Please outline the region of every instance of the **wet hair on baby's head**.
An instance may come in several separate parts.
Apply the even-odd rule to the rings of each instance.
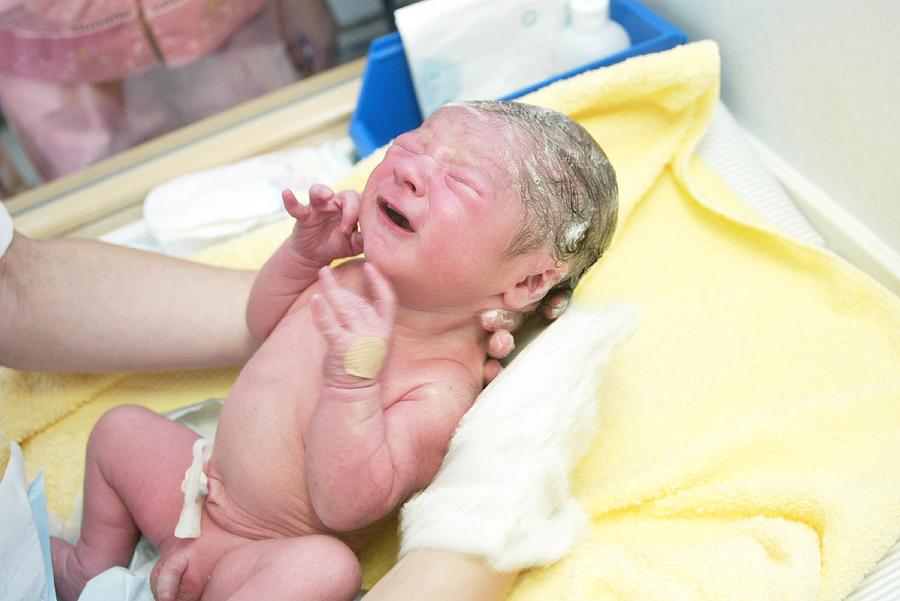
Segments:
[[[507,154],[503,158],[509,170],[510,182],[517,190],[525,206],[525,217],[507,252],[512,257],[531,252],[550,245],[556,259],[568,266],[568,276],[556,288],[574,288],[583,274],[604,252],[611,242],[617,219],[617,184],[614,170],[603,150],[583,127],[562,113],[532,105],[506,101],[469,101],[446,105],[467,109],[480,116],[495,122],[510,138],[500,151]]]

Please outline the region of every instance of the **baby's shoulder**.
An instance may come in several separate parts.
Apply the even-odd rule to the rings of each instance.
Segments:
[[[469,368],[462,363],[451,359],[438,358],[419,361],[414,368],[407,372],[408,381],[406,382],[407,394],[403,396],[408,400],[422,400],[439,398],[443,402],[451,402],[469,407],[481,390],[479,381]]]

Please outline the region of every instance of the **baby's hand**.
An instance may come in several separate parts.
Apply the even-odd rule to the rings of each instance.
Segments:
[[[374,302],[367,300],[342,287],[336,280],[330,268],[324,267],[319,271],[322,291],[311,299],[311,312],[316,327],[327,343],[328,348],[323,365],[325,383],[342,388],[357,388],[374,384],[382,367],[393,327],[396,310],[396,298],[391,284],[373,265],[367,263],[363,266]]]
[[[315,184],[309,190],[309,206],[301,205],[291,190],[284,190],[282,196],[285,209],[297,220],[291,237],[291,245],[295,252],[317,265],[327,265],[336,259],[358,255],[363,251],[362,234],[356,228],[359,214],[360,202],[359,194],[349,189],[336,194],[325,185]]]

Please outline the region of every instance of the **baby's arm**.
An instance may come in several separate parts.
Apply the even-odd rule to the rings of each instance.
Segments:
[[[475,399],[477,389],[462,366],[449,365],[428,375],[441,380],[420,385],[383,412],[380,385],[355,389],[324,387],[306,437],[306,457],[307,479],[314,509],[326,527],[338,531],[350,531],[368,524],[387,514],[415,492],[427,486],[439,468],[448,444],[460,419]]]
[[[247,321],[249,329],[258,340],[265,339],[301,293],[317,279],[318,270],[336,259],[356,255],[362,252],[362,235],[356,229],[360,201],[359,194],[348,190],[336,194],[326,186],[318,184],[309,189],[310,205],[302,206],[289,189],[282,194],[286,211],[297,220],[293,232],[266,263],[256,277],[247,306]]]
[[[423,379],[427,381],[407,393],[387,410],[383,410],[382,385],[377,374],[368,379],[348,375],[343,368],[344,353],[351,342],[370,336],[388,341],[393,320],[394,300],[390,284],[368,263],[365,267],[375,298],[374,306],[362,307],[364,300],[339,287],[331,274],[324,270],[320,278],[326,299],[316,298],[313,302],[313,313],[316,323],[329,345],[324,364],[323,384],[318,401],[305,436],[307,480],[314,509],[325,526],[336,531],[354,530],[381,517],[431,480],[441,463],[444,451],[460,418],[474,400],[478,390],[472,374],[462,365],[448,361],[432,367]]]

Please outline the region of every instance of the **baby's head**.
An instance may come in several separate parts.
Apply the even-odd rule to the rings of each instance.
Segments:
[[[614,171],[602,149],[580,125],[556,111],[514,102],[476,101],[449,105],[436,112],[419,128],[396,139],[366,185],[360,219],[368,258],[389,274],[401,294],[406,290],[425,304],[486,304],[522,309],[534,304],[553,288],[574,287],[585,271],[601,256],[611,241],[617,215],[617,189]]]
[[[523,103],[492,101],[473,101],[457,105],[504,125],[503,130],[508,142],[503,149],[507,154],[506,162],[510,171],[510,182],[517,190],[525,208],[525,217],[508,251],[511,256],[521,255],[550,245],[555,259],[566,265],[569,271],[558,285],[574,288],[584,273],[603,253],[610,243],[616,226],[617,210],[617,184],[614,170],[600,146],[579,124],[559,112]]]

